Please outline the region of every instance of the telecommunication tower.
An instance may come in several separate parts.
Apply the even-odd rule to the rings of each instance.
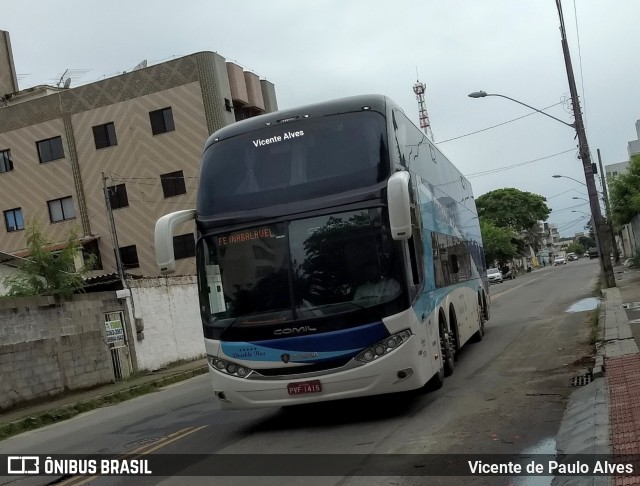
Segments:
[[[413,90],[417,99],[419,107],[419,116],[420,128],[424,130],[425,134],[433,141],[434,139],[429,118],[426,107],[426,104],[424,96],[426,90],[426,86],[418,80],[415,85],[414,83]]]

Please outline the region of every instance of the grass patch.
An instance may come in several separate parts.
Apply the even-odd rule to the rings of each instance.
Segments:
[[[209,368],[205,367],[186,372],[168,376],[148,383],[132,387],[113,393],[75,404],[71,406],[30,416],[12,423],[0,424],[0,440],[31,430],[72,418],[82,413],[90,411],[103,406],[116,404],[128,400],[156,391],[163,387],[207,372]]]
[[[599,310],[594,311],[589,313],[586,319],[589,327],[589,344],[595,347],[600,340],[599,321]]]
[[[593,290],[593,295],[599,298],[603,297],[602,296],[602,276],[599,276],[596,280]]]

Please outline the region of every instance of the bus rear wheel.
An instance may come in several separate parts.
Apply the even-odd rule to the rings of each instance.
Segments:
[[[452,341],[453,335],[449,332],[447,332],[446,326],[441,321],[440,328],[440,333],[441,355],[444,366],[444,375],[449,376],[453,373],[455,365],[455,349],[454,344]]]

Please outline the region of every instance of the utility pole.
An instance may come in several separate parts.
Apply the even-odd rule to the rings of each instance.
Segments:
[[[614,256],[614,260],[617,264],[620,259],[620,255],[615,239],[615,234],[613,228],[612,217],[608,193],[606,178],[602,163],[600,150],[598,147],[597,152],[599,165],[603,189],[603,193],[605,204],[607,223],[609,234],[611,241]]]
[[[102,172],[103,189],[110,228],[116,261],[117,270],[124,288],[126,282],[118,242],[114,218],[107,187],[104,172]]]
[[[593,168],[583,120],[570,56],[561,4],[561,0],[555,0],[560,19],[561,42],[564,56],[575,120],[575,127],[579,144],[579,156],[582,161],[588,193],[591,211],[595,227],[595,234],[599,249],[604,288],[611,288],[616,286],[610,255],[609,241],[605,236],[605,227],[600,208],[597,191],[593,174]]]

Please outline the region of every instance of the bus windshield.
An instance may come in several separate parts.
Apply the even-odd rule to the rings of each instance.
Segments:
[[[346,212],[266,225],[243,230],[202,237],[198,247],[198,258],[201,298],[204,321],[216,327],[260,326],[316,318],[370,308],[398,300],[403,293],[400,260],[396,246],[386,228],[382,224],[382,209],[374,208]]]
[[[385,119],[381,114],[369,111],[363,111],[299,120],[267,127],[217,142],[208,147],[203,156],[199,183],[201,188],[198,192],[197,210],[199,215],[208,215],[247,210],[280,204],[285,204],[371,186],[386,179],[390,174]]]

